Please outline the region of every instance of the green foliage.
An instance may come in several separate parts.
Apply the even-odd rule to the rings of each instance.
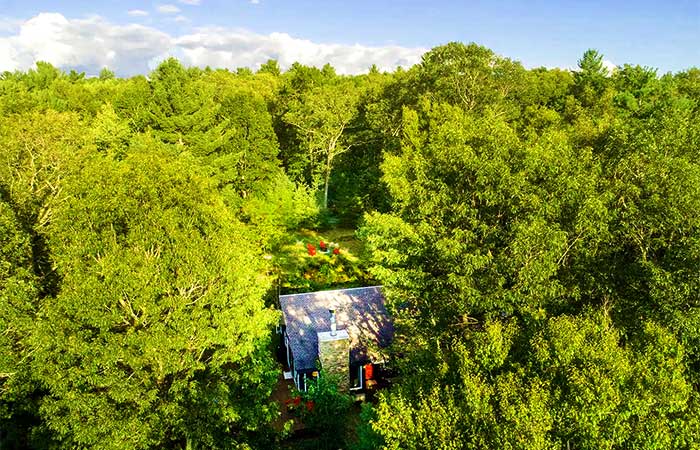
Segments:
[[[12,209],[8,203],[3,200],[0,205],[0,326],[4,330],[0,337],[0,379],[2,383],[0,387],[0,398],[4,398],[6,393],[10,390],[22,360],[25,333],[36,313],[38,302],[36,287],[36,280],[32,268],[32,255],[30,234],[23,230]]]
[[[20,221],[29,228],[37,222],[41,225],[47,222],[50,214],[46,206],[51,198],[58,194],[58,181],[62,174],[62,165],[66,163],[67,156],[77,151],[85,142],[85,130],[75,114],[49,111],[45,114],[33,113],[0,119],[0,142],[3,150],[0,154],[0,181],[4,194],[13,206]]]
[[[337,382],[331,375],[325,374],[314,380],[310,379],[307,392],[303,393],[304,406],[302,420],[309,429],[318,434],[318,437],[314,444],[317,449],[336,449],[345,445],[349,413],[352,402],[352,398],[345,393],[339,392]]]
[[[29,89],[34,89],[39,90],[48,88],[55,80],[59,79],[62,75],[59,69],[54,67],[49,62],[39,61],[36,64],[36,69],[30,69],[24,78],[24,80]]]
[[[381,397],[370,425],[388,448],[688,448],[698,439],[697,342],[698,255],[697,188],[697,137],[692,103],[682,96],[669,101],[670,85],[658,81],[653,71],[626,66],[608,79],[599,54],[587,52],[572,80],[562,77],[557,99],[531,91],[518,94],[530,104],[520,120],[490,108],[476,116],[469,106],[447,97],[448,105],[424,99],[403,111],[401,149],[385,155],[381,170],[393,203],[390,212],[367,214],[360,233],[373,255],[372,273],[384,284],[397,329],[395,348],[404,378],[398,387]],[[435,63],[447,80],[454,62]],[[457,47],[434,53],[447,61],[457,53]],[[534,79],[546,81],[547,71],[531,72]]]
[[[258,71],[187,68],[168,58],[147,77],[117,78],[107,67],[95,78],[40,62],[31,71],[0,74],[0,447],[33,448],[265,448],[282,440],[267,425],[277,414],[268,396],[277,375],[268,350],[270,328],[278,316],[263,306],[275,275],[285,293],[383,283],[396,328],[392,365],[402,374],[396,386],[380,395],[376,406],[365,406],[357,433],[344,396],[322,384],[311,389],[318,406],[307,418],[329,448],[694,448],[700,440],[700,214],[700,119],[700,70],[658,76],[655,69],[626,64],[609,73],[599,52],[585,51],[575,71],[526,68],[477,44],[450,43],[428,51],[417,66],[392,72],[340,77],[330,65],[318,68],[294,64],[283,74],[276,61],[267,61]],[[339,242],[341,254],[308,256],[305,243]],[[360,243],[348,229],[361,220]]]
[[[502,113],[513,114],[512,106],[508,104],[510,99],[518,96],[524,85],[525,71],[520,63],[495,55],[491,50],[473,43],[466,45],[461,43],[453,42],[446,45],[434,48],[423,56],[420,71],[419,78],[428,93],[434,95],[436,100],[447,102],[454,105],[459,105],[467,111],[482,111],[486,108],[495,109]]]
[[[121,158],[126,155],[127,149],[131,136],[131,131],[126,121],[118,117],[111,104],[105,104],[97,115],[92,125],[91,129],[95,146],[98,151],[111,155],[116,158]]]
[[[608,75],[603,65],[603,55],[593,49],[589,49],[584,52],[583,57],[578,62],[579,72],[582,77],[598,77]]]
[[[102,68],[99,74],[99,79],[102,80],[107,80],[114,79],[115,77],[115,73],[106,67]]]
[[[579,70],[574,72],[575,83],[573,89],[574,95],[581,101],[584,106],[590,107],[600,103],[600,96],[606,97],[604,93],[609,84],[607,78],[609,74],[603,63],[603,55],[592,49],[588,49],[578,63]]]
[[[374,450],[380,448],[384,445],[384,441],[381,435],[372,429],[372,423],[377,421],[378,417],[375,409],[371,403],[363,403],[361,407],[360,420],[356,430],[357,440],[349,447],[354,450]]]
[[[209,447],[227,446],[271,420],[272,406],[259,400],[268,396],[275,376],[265,349],[269,326],[276,321],[276,314],[262,307],[262,297],[269,283],[262,276],[261,257],[249,243],[247,231],[233,218],[191,158],[175,157],[149,138],[136,141],[130,155],[120,161],[101,156],[88,157],[79,173],[72,173],[63,184],[63,199],[58,205],[47,234],[62,288],[57,298],[46,298],[32,338],[34,375],[48,391],[40,410],[49,427],[68,444],[116,448],[144,448],[187,440]]]
[[[652,323],[646,323],[641,348],[635,343],[623,345],[619,334],[603,314],[580,317],[562,316],[546,320],[541,330],[529,337],[526,329],[513,323],[488,322],[483,332],[466,334],[464,341],[455,343],[445,357],[454,371],[442,375],[436,370],[432,379],[421,375],[423,387],[416,393],[405,387],[383,395],[368,425],[384,442],[383,448],[526,448],[535,449],[558,448],[691,448],[698,435],[697,398],[693,398],[692,387],[685,377],[682,359],[683,349],[668,331]]]
[[[328,193],[331,173],[337,158],[349,150],[351,144],[348,142],[347,131],[352,121],[356,117],[360,91],[353,81],[340,79],[330,83],[315,87],[301,94],[300,98],[289,106],[289,110],[284,116],[284,121],[297,129],[299,139],[305,151],[300,157],[303,165],[303,171],[313,187],[323,186],[323,200],[322,205],[324,209],[328,207]]]
[[[595,164],[589,152],[573,150],[560,133],[553,132],[541,138],[533,145],[520,141],[514,131],[495,116],[473,117],[455,107],[425,104],[420,115],[409,110],[405,114],[404,144],[400,154],[387,156],[383,165],[384,179],[394,200],[394,212],[367,216],[363,232],[377,264],[371,272],[390,287],[390,295],[400,304],[411,298],[411,308],[406,309],[405,325],[411,328],[410,334],[445,332],[469,323],[469,318],[513,313],[537,315],[542,307],[559,308],[564,295],[576,301],[579,287],[557,277],[560,266],[568,262],[572,250],[592,251],[606,231],[605,225],[591,220],[605,215],[605,199],[596,191]],[[397,310],[397,320],[403,324],[403,314]]]
[[[257,73],[268,73],[274,76],[281,76],[281,71],[279,65],[277,61],[271,59],[261,65]]]
[[[0,331],[0,409],[0,448],[18,448],[28,445],[25,439],[32,424],[37,404],[31,398],[36,386],[31,380],[27,357],[29,349],[27,335],[32,328],[39,305],[38,281],[32,270],[32,259],[31,236],[21,226],[9,204],[0,198]]]
[[[251,197],[243,206],[243,214],[267,239],[269,247],[279,246],[288,234],[289,230],[297,230],[302,224],[313,223],[320,212],[312,192],[303,185],[296,185],[281,171],[276,178],[270,180],[265,188]]]

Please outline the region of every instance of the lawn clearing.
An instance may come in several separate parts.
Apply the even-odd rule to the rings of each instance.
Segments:
[[[289,235],[287,241],[281,245],[279,249],[273,257],[273,261],[278,272],[281,293],[285,294],[339,288],[346,288],[370,285],[375,282],[367,271],[367,265],[363,257],[363,243],[356,238],[354,230],[341,228],[319,232],[311,230],[300,230]],[[323,252],[320,245],[321,241],[326,244],[327,251]],[[309,246],[316,250],[309,251]],[[332,251],[337,248],[337,255]]]

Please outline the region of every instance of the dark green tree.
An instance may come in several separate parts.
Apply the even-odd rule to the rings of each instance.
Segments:
[[[30,348],[27,341],[28,335],[33,326],[40,303],[38,281],[33,269],[31,234],[24,230],[9,203],[0,196],[0,331],[0,410],[0,447],[5,448],[23,448],[29,446],[29,436],[31,427],[36,424],[37,403],[34,396],[36,387],[31,378],[29,363]]]
[[[311,89],[303,94],[298,101],[292,104],[284,117],[285,121],[296,128],[299,139],[307,153],[305,157],[314,187],[319,187],[322,192],[322,206],[325,210],[328,206],[328,195],[332,171],[340,156],[348,151],[352,144],[348,137],[348,130],[356,117],[360,95],[358,87],[350,80],[341,80]]]
[[[608,86],[608,71],[603,64],[603,55],[592,49],[588,49],[578,62],[578,70],[574,71],[574,93],[577,99],[582,103],[584,107],[590,107],[600,103],[601,99]]]

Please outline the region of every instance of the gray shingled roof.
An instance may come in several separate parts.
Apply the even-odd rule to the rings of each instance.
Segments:
[[[382,358],[378,350],[389,345],[393,337],[394,329],[385,307],[381,286],[368,287],[285,295],[280,295],[280,302],[284,317],[296,370],[315,369],[318,356],[317,332],[330,331],[330,318],[329,309],[335,309],[338,330],[346,329],[350,337],[350,362],[361,362],[367,359],[376,361]]]

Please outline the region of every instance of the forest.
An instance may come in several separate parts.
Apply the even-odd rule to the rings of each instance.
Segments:
[[[428,50],[416,66],[383,73],[373,66],[363,75],[340,75],[329,65],[319,68],[295,64],[283,71],[273,59],[254,70],[186,67],[171,57],[146,76],[119,78],[106,67],[96,78],[41,62],[26,72],[4,72],[0,77],[0,448],[225,449],[698,449],[700,439],[700,68],[660,75],[655,69],[627,63],[608,72],[598,51],[586,50],[574,70],[531,68],[476,44],[451,43]],[[314,439],[296,440],[274,424],[281,408],[271,397],[280,372],[274,353],[278,293],[381,283],[397,331],[390,358],[399,380],[372,402],[357,406],[331,387],[317,386],[317,411],[306,419],[318,432]],[[296,242],[307,237],[346,237],[334,270],[292,253]]]

